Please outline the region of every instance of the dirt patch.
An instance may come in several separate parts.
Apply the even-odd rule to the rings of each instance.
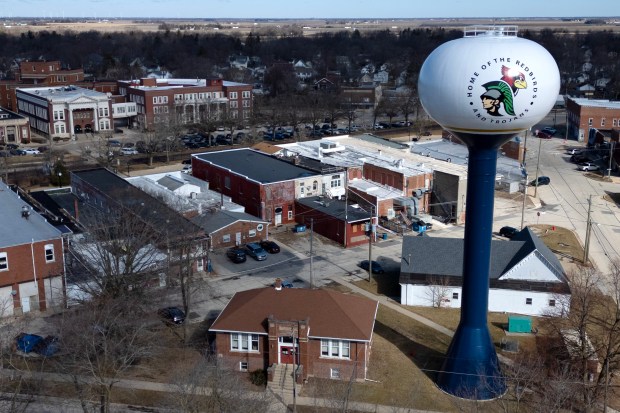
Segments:
[[[565,228],[551,225],[532,225],[528,227],[544,242],[547,247],[560,256],[560,258],[566,258],[580,263],[583,258],[584,250],[579,240],[573,231]]]

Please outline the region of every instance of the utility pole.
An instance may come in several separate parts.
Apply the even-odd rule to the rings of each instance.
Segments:
[[[539,146],[537,158],[536,174],[535,183],[535,190],[534,197],[538,196],[537,195],[538,181],[539,173],[540,155],[542,142],[542,138],[539,137]]]
[[[309,220],[311,221],[310,234],[310,289],[313,289],[313,231],[313,225],[314,219],[312,218]]]
[[[590,238],[592,225],[591,220],[591,211],[592,199],[592,195],[589,196],[588,203],[589,204],[588,209],[587,222],[585,242],[584,244],[584,248],[583,265],[587,265],[589,249]]]
[[[611,142],[610,145],[609,163],[608,170],[608,178],[610,178],[611,174],[612,165],[614,146],[615,142]]]
[[[526,173],[525,178],[523,193],[522,211],[521,218],[521,225],[520,229],[522,230],[524,227],[524,216],[525,208],[527,193],[528,176]]]
[[[369,234],[369,275],[368,282],[370,283],[372,280],[372,244],[374,231],[373,230],[373,220],[372,205],[370,208],[370,213]]]

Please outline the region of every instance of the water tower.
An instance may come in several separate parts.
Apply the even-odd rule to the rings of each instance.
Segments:
[[[555,104],[560,88],[559,72],[555,60],[544,48],[532,41],[517,37],[517,26],[475,26],[465,30],[464,37],[441,45],[431,53],[422,66],[419,77],[419,96],[424,109],[438,123],[465,143],[469,149],[466,222],[465,228],[461,319],[437,379],[438,386],[447,393],[464,398],[484,400],[498,397],[505,392],[506,387],[487,325],[488,300],[494,196],[498,150],[500,146],[543,119]]]

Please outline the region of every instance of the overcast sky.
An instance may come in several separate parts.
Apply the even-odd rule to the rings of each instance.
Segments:
[[[497,0],[339,0],[123,0],[0,0],[0,17],[69,17],[124,18],[135,17],[154,18],[158,17],[179,18],[323,18],[413,18],[482,17],[571,17],[616,16],[620,15],[620,0],[519,0],[515,1]]]

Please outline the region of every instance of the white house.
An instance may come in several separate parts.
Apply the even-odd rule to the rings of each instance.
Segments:
[[[493,240],[491,250],[490,287],[488,309],[492,312],[505,312],[537,316],[545,314],[561,305],[567,305],[570,299],[570,291],[566,276],[559,261],[551,251],[527,226],[509,241]],[[403,239],[400,282],[401,288],[401,304],[417,306],[432,306],[440,302],[442,307],[460,308],[462,296],[461,290],[464,239],[409,236]]]

